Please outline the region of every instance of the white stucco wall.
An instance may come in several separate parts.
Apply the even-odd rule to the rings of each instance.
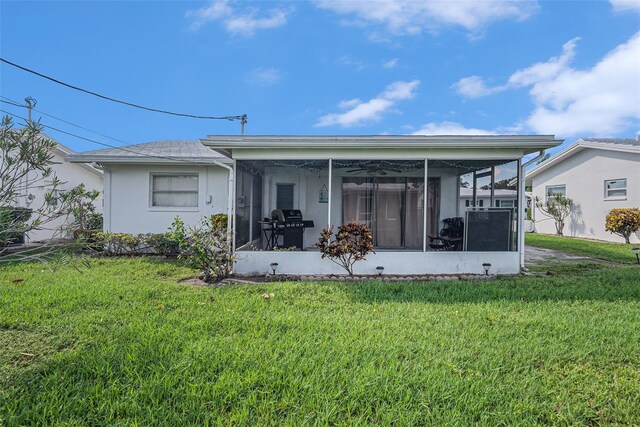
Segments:
[[[63,153],[56,150],[53,152],[52,167],[54,174],[62,183],[57,188],[62,191],[66,191],[84,183],[87,190],[96,190],[100,191],[100,195],[94,202],[98,212],[102,212],[103,204],[103,175],[89,169],[89,165],[73,164],[65,162]],[[43,205],[45,194],[51,190],[50,183],[52,176],[42,180],[38,179],[40,175],[32,172],[28,178],[29,185],[25,193],[33,195],[32,201],[25,197],[21,197],[18,201],[18,205],[24,207],[29,207],[36,209]],[[54,238],[67,237],[67,234],[61,235],[60,229],[64,224],[66,218],[60,218],[43,224],[40,229],[30,231],[25,237],[27,242],[35,242]]]
[[[490,274],[516,274],[520,272],[520,252],[429,252],[407,251],[378,251],[377,253],[368,255],[366,259],[355,264],[354,274],[377,274],[376,267],[380,265],[384,267],[384,274],[484,274],[483,263],[492,263]],[[270,273],[270,263],[278,263],[277,274],[346,274],[345,270],[328,259],[322,259],[319,251],[298,251],[294,252],[280,251],[248,251],[246,252],[236,252],[236,259],[234,263],[234,273],[244,275],[262,275]]]
[[[166,232],[176,216],[180,216],[186,223],[194,225],[200,222],[202,217],[220,213],[227,213],[228,189],[228,171],[220,166],[176,165],[141,165],[105,164],[105,231],[137,234]],[[152,207],[150,194],[151,188],[151,177],[152,173],[199,173],[198,207],[175,208],[171,207]]]
[[[573,199],[575,205],[574,212],[566,224],[563,235],[619,242],[624,242],[623,238],[605,231],[605,217],[612,208],[640,207],[640,154],[587,148],[531,178],[533,194],[544,201],[546,187],[552,185],[566,185],[566,197]],[[604,200],[604,180],[627,178],[627,200]],[[535,226],[536,232],[547,234],[555,234],[554,221],[544,216],[539,210],[535,209]],[[640,242],[639,236],[637,232],[630,240],[636,243]]]

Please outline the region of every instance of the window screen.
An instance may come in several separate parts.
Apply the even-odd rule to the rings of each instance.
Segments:
[[[605,181],[605,199],[619,199],[626,198],[627,194],[627,179],[619,179],[617,180],[609,180]]]
[[[160,174],[152,176],[151,192],[152,190],[151,205],[154,207],[198,207],[198,175],[183,174],[181,175],[171,175]]]

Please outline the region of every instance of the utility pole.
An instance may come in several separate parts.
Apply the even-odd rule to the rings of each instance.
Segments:
[[[31,122],[32,120],[32,110],[37,104],[37,100],[29,96],[25,98],[25,101],[27,105],[28,111],[28,121]]]
[[[243,114],[241,117],[241,135],[244,135],[245,133],[245,125],[248,121],[247,118],[247,114]]]

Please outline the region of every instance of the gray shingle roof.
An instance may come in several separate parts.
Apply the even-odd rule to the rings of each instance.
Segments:
[[[635,146],[640,146],[640,140],[631,138],[585,138],[582,140],[589,142],[596,142],[612,144],[628,145]]]
[[[205,162],[213,160],[230,160],[205,146],[199,141],[185,140],[162,140],[120,147],[76,153],[68,156],[68,160],[73,162],[84,161],[99,161],[103,160],[124,161],[132,161],[141,160],[152,161],[156,160],[173,161],[190,161]]]

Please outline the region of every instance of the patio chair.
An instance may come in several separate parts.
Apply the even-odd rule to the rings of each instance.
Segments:
[[[447,218],[443,220],[443,227],[438,236],[432,236],[428,235],[430,248],[436,251],[456,251],[461,250],[464,230],[464,223],[462,217],[455,217],[451,218]]]

